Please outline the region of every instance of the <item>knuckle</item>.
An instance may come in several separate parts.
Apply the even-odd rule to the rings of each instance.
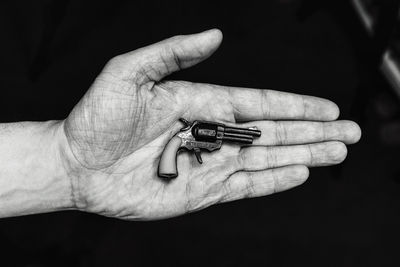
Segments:
[[[328,132],[327,129],[327,124],[323,123],[319,123],[320,129],[320,134],[321,132],[319,140],[322,141],[326,140],[328,139],[327,132]]]
[[[278,152],[277,150],[281,150],[282,148],[277,147],[273,149],[270,149],[266,150],[265,157],[266,164],[268,168],[273,168],[277,166],[278,162],[277,156]]]
[[[269,103],[270,101],[269,94],[269,90],[260,90],[260,95],[261,93],[260,100],[260,109],[263,115],[268,118],[272,117],[271,111]]]
[[[278,145],[283,145],[287,144],[288,136],[287,130],[285,126],[282,122],[275,122],[275,126],[276,140]]]
[[[278,172],[274,169],[272,169],[271,172],[272,188],[272,193],[276,193],[280,191],[281,191],[280,188],[279,179],[277,173]]]
[[[255,191],[254,176],[253,172],[249,172],[245,174],[247,178],[245,183],[244,198],[250,198],[255,195]]]
[[[301,96],[301,100],[302,106],[301,104],[302,112],[302,117],[305,118],[307,117],[309,110],[309,104],[307,98],[305,96],[301,95],[300,98]]]
[[[314,148],[311,144],[307,144],[306,147],[308,151],[308,156],[309,158],[308,163],[310,166],[314,165],[316,158],[317,158],[318,160],[318,156],[316,157],[314,151],[313,153]]]

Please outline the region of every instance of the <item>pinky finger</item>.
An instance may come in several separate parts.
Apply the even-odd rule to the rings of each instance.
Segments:
[[[251,198],[263,196],[287,190],[302,184],[306,181],[309,175],[309,171],[307,167],[303,165],[293,165],[284,167],[265,170],[264,171],[250,172],[243,171],[237,172],[230,176],[225,182],[225,193],[221,202],[227,202],[245,198]]]

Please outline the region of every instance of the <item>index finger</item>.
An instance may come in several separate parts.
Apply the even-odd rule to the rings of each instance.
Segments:
[[[329,100],[317,97],[296,94],[264,89],[257,89],[230,87],[221,86],[220,88],[228,91],[233,110],[234,110],[235,121],[270,120],[301,120],[324,121],[329,121],[336,120],[339,115],[339,109],[336,104]]]

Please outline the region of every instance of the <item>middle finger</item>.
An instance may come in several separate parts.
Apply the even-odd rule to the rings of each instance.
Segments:
[[[240,124],[232,124],[233,127],[245,128],[256,127],[261,131],[261,136],[253,139],[253,145],[258,146],[287,145],[305,144],[329,141],[339,141],[348,144],[352,144],[356,142],[360,139],[361,131],[358,125],[351,121],[342,120],[344,121],[323,122],[303,121],[256,121]]]

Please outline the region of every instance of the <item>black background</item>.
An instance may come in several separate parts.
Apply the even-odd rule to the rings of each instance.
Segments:
[[[400,190],[398,146],[387,144],[381,138],[380,131],[391,117],[378,112],[381,98],[385,106],[398,104],[389,87],[379,73],[370,43],[350,4],[345,1],[320,1],[332,3],[311,5],[305,1],[192,1],[13,1],[0,3],[0,122],[64,119],[90,86],[92,81],[111,57],[155,42],[174,35],[198,32],[216,27],[224,33],[223,44],[214,56],[197,66],[173,75],[169,78],[246,87],[268,88],[323,97],[333,100],[341,107],[341,119],[353,119],[362,126],[363,136],[359,144],[349,147],[348,159],[340,166],[312,169],[310,179],[301,187],[276,195],[215,206],[194,214],[163,221],[151,222],[128,222],[72,211],[4,219],[0,220],[0,266],[228,266],[396,266],[400,223]]]

